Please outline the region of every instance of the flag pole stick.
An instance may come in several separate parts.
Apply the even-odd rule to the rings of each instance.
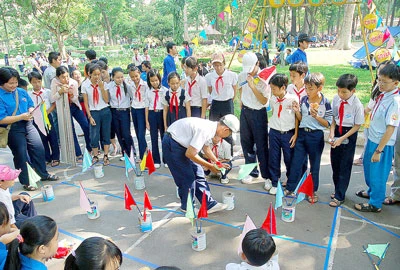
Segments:
[[[377,265],[378,266],[379,266],[383,259],[390,245],[390,242],[388,242],[386,247],[383,253],[381,258],[378,260]]]
[[[92,203],[87,194],[87,193],[82,184],[80,180],[79,183],[84,192],[87,199],[88,199],[90,205]]]
[[[376,264],[370,254],[367,250],[364,245],[362,246],[367,255],[375,270],[379,270],[378,266]]]

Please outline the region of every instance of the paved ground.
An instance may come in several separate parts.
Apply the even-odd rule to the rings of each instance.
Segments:
[[[227,190],[235,193],[235,210],[211,214],[203,224],[207,234],[207,249],[201,252],[191,250],[190,234],[191,224],[180,211],[174,184],[168,169],[162,168],[146,180],[146,187],[154,208],[152,212],[153,232],[143,234],[138,227],[137,212],[124,210],[123,191],[124,182],[128,184],[136,201],[142,206],[143,198],[143,191],[134,190],[133,181],[126,179],[123,164],[118,158],[114,158],[105,170],[105,178],[95,179],[91,170],[81,175],[81,167],[71,168],[64,166],[48,169],[63,179],[54,184],[55,200],[50,202],[43,202],[41,193],[31,192],[39,213],[53,217],[57,222],[60,232],[60,240],[65,239],[78,245],[84,238],[95,235],[99,235],[112,238],[124,253],[124,261],[121,269],[139,269],[145,267],[152,269],[161,265],[174,265],[184,269],[223,269],[228,262],[240,262],[236,252],[239,241],[239,236],[247,214],[251,217],[257,226],[261,226],[266,216],[270,202],[275,202],[275,197],[266,193],[261,182],[245,186],[235,179],[239,165],[244,163],[244,159],[239,159],[234,162],[235,167],[230,174],[231,182],[225,186],[214,180],[209,180],[213,195],[218,200],[222,200],[222,193]],[[385,258],[381,264],[381,269],[399,269],[400,261],[400,206],[384,206],[381,214],[361,214],[353,210],[353,203],[364,201],[354,195],[355,191],[365,188],[362,167],[354,167],[346,203],[341,207],[336,209],[328,206],[329,196],[333,189],[329,159],[329,146],[326,144],[321,167],[320,202],[312,205],[304,201],[296,207],[296,220],[292,223],[285,223],[280,219],[281,209],[276,210],[278,235],[274,237],[277,244],[281,269],[371,269],[371,265],[366,255],[362,253],[362,245],[391,242],[390,247]],[[90,199],[98,202],[101,216],[98,220],[89,220],[84,211],[79,208],[79,195],[78,180],[82,181],[88,192]],[[0,163],[12,165],[12,157],[8,149],[1,149],[0,154]],[[53,260],[48,263],[49,269],[62,269],[63,260]],[[21,185],[15,184],[14,192],[21,191]],[[391,175],[388,188],[392,181]]]

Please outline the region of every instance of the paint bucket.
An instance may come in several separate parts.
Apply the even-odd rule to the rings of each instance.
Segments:
[[[227,192],[223,192],[223,203],[227,205],[226,211],[227,210],[233,210],[234,208],[234,194],[233,192],[225,191]]]
[[[144,175],[140,175],[142,176],[136,176],[134,180],[134,185],[136,190],[143,190],[145,187],[145,179]]]
[[[100,178],[104,177],[103,165],[101,164],[98,164],[94,165],[94,174],[95,178]]]
[[[44,201],[46,202],[51,201],[55,198],[53,189],[51,185],[46,185],[42,187],[41,188],[42,196]]]
[[[295,204],[289,205],[284,201],[282,207],[282,212],[281,219],[286,222],[293,222],[295,218]]]
[[[100,217],[100,212],[98,208],[98,205],[96,201],[91,201],[90,203],[92,211],[91,212],[87,212],[87,214],[88,218],[94,220],[92,219],[96,219]]]
[[[152,220],[151,213],[147,211],[146,212],[146,221],[144,221],[143,217],[139,214],[138,216],[140,228],[142,232],[148,232],[152,231]]]
[[[206,249],[206,234],[204,230],[199,233],[197,232],[196,228],[193,228],[191,231],[191,240],[192,249],[196,251],[201,251]]]

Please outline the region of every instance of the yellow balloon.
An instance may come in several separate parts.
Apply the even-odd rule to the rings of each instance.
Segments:
[[[274,8],[277,8],[282,7],[285,2],[285,0],[269,0],[270,6]]]
[[[383,62],[391,59],[391,54],[389,50],[385,48],[379,48],[375,53],[375,58],[376,62],[381,63]]]
[[[250,33],[246,35],[245,34],[243,41],[243,46],[247,48],[250,47],[251,43],[252,45],[252,34]]]
[[[376,28],[378,20],[378,16],[375,14],[371,14],[373,13],[366,15],[363,20],[364,27],[370,30],[372,30]]]
[[[237,58],[240,63],[242,63],[243,57],[246,52],[246,50],[241,50],[238,54]]]
[[[383,39],[384,35],[382,31],[376,30],[369,34],[368,38],[370,43],[374,46],[379,47],[383,44]]]
[[[258,22],[256,19],[252,18],[251,18],[248,23],[247,26],[248,31],[251,32],[251,33],[256,31],[257,30]]]

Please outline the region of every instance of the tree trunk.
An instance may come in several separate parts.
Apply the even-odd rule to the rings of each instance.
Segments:
[[[309,28],[309,21],[310,11],[308,7],[305,8],[305,13],[304,17],[303,26],[302,32],[307,33],[308,33],[310,29]]]
[[[393,26],[394,22],[394,20],[395,16],[398,3],[397,4],[398,0],[394,0],[393,5],[392,11],[391,15],[390,26]]]
[[[8,31],[5,18],[4,15],[3,11],[1,14],[1,15],[4,27],[5,33],[6,43],[5,41],[6,45],[6,51],[8,55],[9,53],[9,38]]]
[[[296,23],[297,21],[296,14],[296,10],[297,8],[292,7],[291,10],[291,34],[294,36],[296,34],[297,30],[296,31],[297,27]]]
[[[384,24],[388,25],[389,16],[391,9],[392,5],[392,1],[390,0],[388,0],[387,3],[386,19],[386,23]]]
[[[54,33],[52,33],[56,35],[58,47],[59,49],[59,53],[60,53],[62,58],[65,59],[66,59],[66,51],[64,41],[65,37],[60,33],[59,32],[60,31],[58,31]]]
[[[344,50],[348,50],[351,49],[351,30],[353,18],[355,7],[355,5],[345,5],[344,8],[344,16],[343,21],[341,26],[341,30],[338,37],[337,42],[335,46],[336,49]]]
[[[184,40],[189,41],[188,25],[187,14],[187,4],[185,0],[183,11],[183,18],[184,34]]]
[[[102,13],[104,20],[104,25],[107,31],[109,43],[109,45],[113,46],[114,44],[112,32],[111,26],[107,15],[105,11],[103,9]]]

